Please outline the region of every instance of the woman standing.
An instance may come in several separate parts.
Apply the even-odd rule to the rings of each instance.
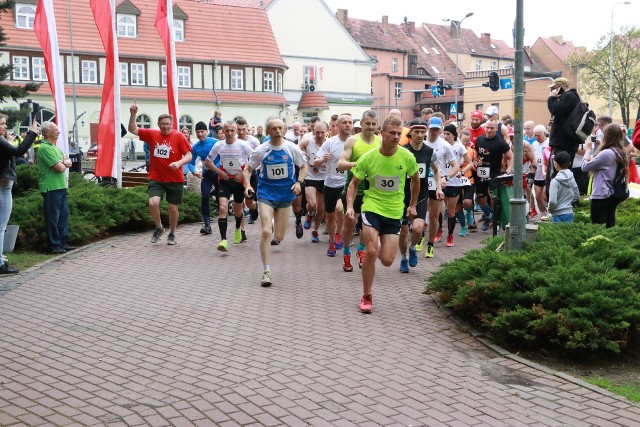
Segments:
[[[7,224],[11,215],[12,207],[12,188],[17,179],[16,164],[14,156],[22,156],[28,151],[37,136],[37,122],[34,120],[31,128],[25,138],[19,145],[15,146],[12,143],[16,136],[11,130],[6,134],[7,122],[7,116],[0,113],[0,275],[5,274],[17,274],[19,271],[4,261],[3,253],[4,237]]]
[[[585,160],[582,165],[582,170],[586,172],[594,171],[591,198],[591,222],[595,224],[605,224],[607,228],[615,226],[615,214],[618,204],[613,197],[613,182],[619,165],[626,181],[628,174],[628,162],[627,155],[624,149],[624,135],[620,126],[616,124],[609,124],[604,129],[602,142],[591,158]]]

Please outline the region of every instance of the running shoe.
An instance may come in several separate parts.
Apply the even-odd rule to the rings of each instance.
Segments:
[[[460,237],[466,237],[468,233],[468,229],[467,226],[463,226],[462,228],[461,226],[461,230],[459,234]]]
[[[329,245],[329,247],[327,251],[327,256],[332,257],[334,257],[336,254],[336,249],[335,244],[334,242],[330,242]]]
[[[261,285],[263,287],[270,287],[272,284],[270,271],[264,271],[262,276]]]
[[[466,222],[469,227],[473,224],[475,224],[475,221],[474,216],[472,211],[466,211]]]
[[[296,232],[296,236],[299,240],[300,239],[303,237],[303,226],[301,222],[297,221],[296,222],[295,228]]]
[[[441,228],[437,233],[434,239],[434,243],[438,243],[443,235],[443,231]]]
[[[351,263],[351,255],[343,255],[343,259],[344,261],[343,266],[343,270],[346,272],[351,272],[353,271],[353,267]]]
[[[157,243],[161,236],[165,231],[165,228],[161,226],[161,227],[155,229],[155,230],[151,238],[151,243]]]
[[[256,221],[259,215],[259,212],[257,208],[255,209],[250,210],[250,223],[252,223]]]
[[[304,222],[304,229],[308,229],[307,230],[311,228],[311,223],[312,225],[313,218],[311,215],[307,215]]]
[[[434,249],[433,245],[427,245],[427,248],[425,252],[425,258],[433,258],[434,256]]]
[[[205,225],[200,229],[200,233],[204,235],[212,234],[212,230],[210,225]]]
[[[481,228],[483,232],[485,232],[489,230],[491,223],[491,219],[492,218],[488,217],[483,221]]]
[[[406,259],[401,259],[400,266],[400,272],[403,273],[409,273],[409,260],[405,258]]]
[[[176,237],[175,237],[174,233],[169,233],[168,237],[167,238],[167,244],[170,245],[176,245],[177,243]]]
[[[247,241],[247,237],[246,236],[245,230],[241,230],[242,242]]]
[[[312,232],[312,236],[311,241],[313,243],[318,243],[319,241],[319,235],[317,230],[313,230]]]
[[[413,249],[409,248],[409,260],[408,258],[409,266],[412,267],[416,267],[418,262],[418,253],[417,249]]]
[[[550,221],[552,218],[551,214],[547,213],[549,212],[544,212],[546,213],[541,214],[540,219],[542,221]]]
[[[234,243],[237,244],[241,243],[242,241],[242,236],[241,229],[235,229],[234,234]]]
[[[455,246],[453,235],[452,234],[447,236],[446,246],[448,247],[452,247]]]
[[[372,296],[370,295],[364,295],[361,299],[359,306],[359,310],[363,313],[367,313],[367,314],[372,312]]]
[[[225,252],[227,251],[227,240],[220,240],[222,241],[218,244],[217,249],[218,251]]]
[[[478,228],[476,223],[474,221],[474,223],[469,225],[468,228],[468,230],[473,231],[477,231]]]
[[[271,246],[275,246],[280,245],[280,241],[277,241],[274,237],[271,241]]]
[[[365,259],[366,253],[366,251],[364,250],[359,250],[357,253],[357,255],[359,259],[359,268],[361,269]]]
[[[418,244],[416,244],[416,250],[417,252],[421,252],[423,248],[423,244],[425,240],[425,236],[422,236],[422,237]]]
[[[336,233],[335,247],[338,251],[339,250],[343,249],[343,239],[341,234]]]

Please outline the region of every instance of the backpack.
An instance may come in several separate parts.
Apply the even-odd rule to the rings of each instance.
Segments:
[[[619,162],[618,164],[613,182],[613,192],[612,197],[616,203],[620,203],[624,201],[629,198],[629,191],[628,186],[623,171],[623,167]]]
[[[578,102],[567,117],[564,123],[565,131],[573,137],[573,142],[577,145],[582,144],[591,134],[596,122],[596,116],[587,103],[582,102],[578,96]]]

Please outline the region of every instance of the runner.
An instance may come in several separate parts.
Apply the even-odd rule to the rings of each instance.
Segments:
[[[252,150],[254,150],[261,144],[258,138],[251,135],[249,124],[245,118],[241,116],[237,116],[234,120],[237,126],[237,139],[245,141],[249,145]],[[249,209],[249,218],[248,223],[253,224],[258,216],[258,211],[256,201],[257,196],[254,194],[253,198],[245,200],[246,207]],[[257,174],[255,170],[251,177],[251,183],[254,188],[256,188],[257,178]],[[244,218],[241,227],[242,240],[246,242],[246,236],[244,228]]]
[[[448,232],[446,246],[451,247],[455,246],[453,235],[457,219],[460,223],[466,237],[466,219],[462,209],[463,193],[463,189],[471,185],[468,179],[465,175],[471,168],[471,160],[464,145],[459,141],[456,126],[450,123],[444,127],[443,137],[449,143],[456,159],[456,164],[462,164],[463,160],[468,166],[464,169],[451,176],[449,172],[451,163],[447,163],[447,167],[446,171],[449,178],[444,189],[445,201],[447,208]]]
[[[233,121],[228,121],[224,123],[223,129],[225,140],[214,145],[205,162],[205,167],[218,174],[219,196],[219,211],[218,224],[221,240],[217,247],[218,251],[224,252],[228,251],[227,236],[227,220],[229,199],[233,195],[233,211],[235,218],[234,244],[238,244],[242,242],[241,224],[244,216],[243,207],[244,197],[243,176],[242,172],[249,160],[251,153],[251,147],[244,141],[237,139],[237,124]],[[220,155],[220,163],[219,167],[215,165],[214,160]]]
[[[272,227],[275,239],[280,242],[284,239],[291,205],[296,196],[300,194],[302,181],[306,176],[308,168],[301,150],[293,143],[284,139],[285,129],[284,121],[274,117],[266,122],[266,132],[270,137],[269,141],[265,142],[252,153],[249,164],[243,170],[245,190],[245,197],[252,197],[254,190],[251,185],[250,178],[252,171],[262,165],[258,178],[258,208],[260,212],[261,225],[262,229],[260,248],[263,267],[261,286],[268,287],[272,285],[270,262],[270,243],[272,236]],[[295,166],[300,167],[298,181],[295,177]]]
[[[549,141],[546,134],[546,128],[542,125],[538,125],[534,127],[534,135],[536,139],[533,143],[532,147],[535,158],[535,172],[533,182],[535,192],[535,196],[540,214],[540,220],[546,221],[551,219],[551,215],[548,213],[546,195],[546,182],[545,151],[549,145]]]
[[[379,147],[381,143],[379,136],[375,135],[375,130],[377,126],[377,115],[373,110],[368,110],[364,112],[361,120],[362,132],[351,137],[346,141],[338,164],[338,169],[342,171],[348,171],[346,183],[343,196],[346,201],[346,192],[353,175],[350,171],[360,157],[368,151]],[[343,269],[346,273],[354,270],[351,264],[351,249],[352,239],[356,225],[360,220],[361,205],[365,187],[364,180],[359,187],[354,204],[354,208],[357,217],[355,222],[352,223],[349,219],[345,217],[344,224],[342,231],[344,244],[343,251]],[[359,262],[359,267],[362,268],[362,264],[365,256],[364,245],[361,240],[358,246],[357,251]]]
[[[399,247],[401,255],[400,272],[409,273],[409,267],[415,267],[418,262],[418,251],[416,246],[422,237],[426,217],[430,185],[436,189],[436,196],[440,199],[444,198],[441,187],[440,173],[437,166],[437,161],[432,148],[423,143],[427,132],[427,122],[421,119],[414,119],[410,124],[408,135],[410,142],[403,147],[413,154],[417,162],[418,168],[420,190],[416,207],[417,215],[412,220],[405,214],[403,218],[399,241]],[[408,182],[406,181],[404,191],[404,207],[408,208],[411,201],[411,190]],[[411,225],[411,246],[408,245],[410,223]],[[409,246],[409,258],[405,255]],[[407,176],[407,181],[411,179]]]
[[[470,143],[471,135],[468,129],[463,129],[460,136],[460,140],[466,148],[470,161],[469,163],[465,163],[461,166],[464,172],[465,171],[464,175],[469,181],[469,185],[463,188],[463,203],[465,214],[465,219],[466,227],[462,227],[459,235],[464,238],[467,234],[468,230],[476,231],[477,227],[475,221],[473,209],[474,209],[475,185],[475,152]]]
[[[197,141],[192,147],[192,159],[188,164],[189,171],[195,176],[201,179],[201,213],[203,218],[204,226],[200,229],[200,233],[205,235],[212,234],[212,230],[210,224],[210,205],[212,189],[214,189],[217,179],[217,175],[212,171],[205,168],[204,163],[213,146],[218,140],[207,136],[208,134],[208,128],[206,123],[199,121],[195,126]],[[195,165],[199,157],[203,163],[201,172],[197,172]],[[215,159],[217,162],[216,166],[219,166],[219,159]]]
[[[347,192],[347,208],[346,215],[355,223],[354,204],[360,182],[366,178],[370,187],[365,191],[362,212],[363,229],[361,234],[366,247],[366,254],[362,269],[363,289],[363,296],[360,301],[359,310],[364,313],[372,313],[372,287],[375,274],[375,262],[378,257],[384,266],[392,265],[397,252],[402,218],[405,213],[404,202],[404,189],[407,176],[411,177],[411,196],[405,216],[412,218],[416,216],[416,206],[420,189],[420,181],[417,162],[414,156],[406,149],[401,149],[398,145],[403,132],[403,121],[394,117],[389,117],[384,121],[382,129],[382,142],[380,147],[363,155],[352,169],[353,177]]]
[[[326,164],[327,172],[324,183],[323,195],[325,207],[327,228],[330,238],[329,247],[327,251],[327,256],[334,257],[337,250],[343,249],[343,241],[342,236],[339,232],[343,229],[344,218],[343,209],[343,203],[341,198],[346,180],[346,172],[338,169],[338,163],[342,154],[345,143],[351,135],[352,123],[352,117],[348,114],[341,114],[338,119],[338,134],[327,140],[318,151],[316,159],[313,164],[314,167],[320,167]]]
[[[325,122],[319,121],[314,123],[314,139],[305,138],[297,145],[306,155],[308,163],[308,172],[304,184],[304,189],[306,196],[308,214],[304,223],[304,229],[310,229],[313,223],[312,237],[311,239],[312,243],[319,243],[319,238],[318,229],[324,214],[324,198],[323,194],[324,182],[327,170],[325,164],[319,167],[314,167],[313,164],[317,158],[317,154],[319,150],[325,142],[328,126]]]

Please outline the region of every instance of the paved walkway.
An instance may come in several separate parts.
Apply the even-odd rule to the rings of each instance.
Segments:
[[[492,352],[457,324],[431,298],[422,294],[425,276],[447,255],[456,256],[480,243],[482,232],[456,239],[455,249],[436,244],[436,259],[421,262],[411,274],[400,275],[397,266],[380,270],[374,286],[374,312],[370,316],[359,313],[356,306],[361,295],[360,272],[343,273],[340,258],[328,259],[325,245],[311,245],[308,234],[298,242],[290,231],[282,246],[274,248],[272,263],[274,286],[268,290],[259,286],[261,269],[257,224],[247,227],[249,242],[231,246],[228,255],[215,252],[216,237],[198,235],[199,225],[181,226],[177,232],[178,246],[149,243],[150,232],[113,238],[59,258],[34,271],[0,281],[0,353],[0,425],[209,425],[302,426],[399,425],[410,426],[618,425],[637,426],[640,422],[640,407]]]

